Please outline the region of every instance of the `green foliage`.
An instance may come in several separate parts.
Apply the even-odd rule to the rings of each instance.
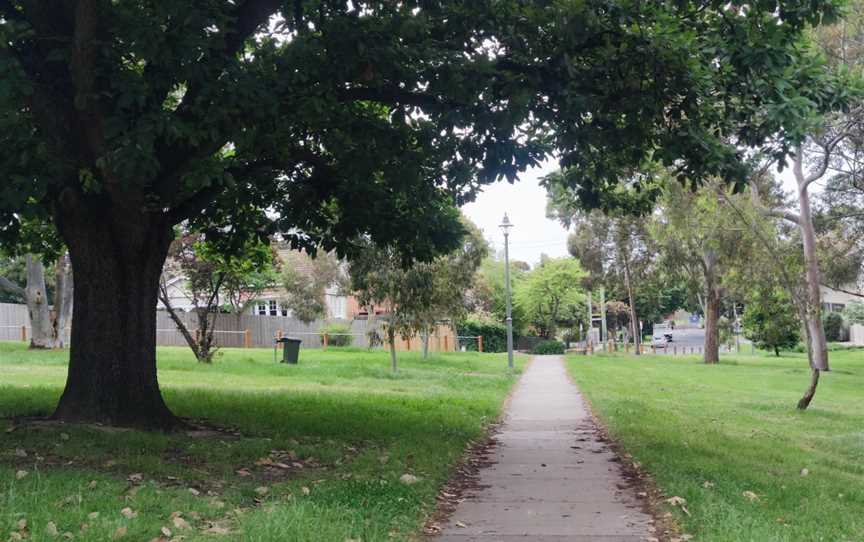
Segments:
[[[341,264],[334,254],[318,251],[314,258],[310,257],[303,253],[295,252],[290,254],[282,269],[282,285],[286,293],[285,302],[293,317],[307,324],[326,316],[327,310],[326,297],[327,289],[332,287],[343,288],[348,280],[344,276]]]
[[[765,350],[773,350],[778,357],[780,349],[790,349],[795,347],[800,339],[800,323],[794,306],[788,294],[780,288],[758,288],[752,291],[747,299],[747,304],[742,319],[745,337],[751,340],[757,348]]]
[[[470,318],[459,323],[457,327],[457,334],[460,336],[483,336],[483,348],[485,352],[507,352],[507,334],[506,325],[493,321]],[[466,349],[473,351],[477,349],[477,345],[476,341],[470,341],[465,344]],[[514,331],[514,343],[517,338]]]
[[[546,338],[554,338],[559,327],[573,327],[584,319],[585,305],[585,298],[581,284],[586,274],[582,269],[578,261],[572,258],[562,258],[558,259],[547,259],[530,272],[514,288],[514,302],[524,313],[527,320],[540,336]]]
[[[554,340],[547,340],[537,343],[532,350],[532,354],[537,355],[561,355],[565,353],[565,346],[562,342]]]
[[[351,334],[352,331],[350,326],[343,324],[331,323],[321,328],[320,332],[328,334],[328,343],[333,346],[340,347],[344,347],[351,346],[354,338]]]
[[[864,325],[864,302],[849,302],[844,308],[842,315],[847,322],[851,324],[855,324]]]
[[[491,255],[484,259],[476,274],[474,286],[471,292],[471,312],[476,314],[483,318],[488,318],[502,324],[506,323],[506,294],[505,265],[503,259],[500,255]],[[513,289],[524,277],[528,270],[527,265],[522,262],[510,261],[511,294]],[[514,333],[518,335],[525,331],[527,324],[524,313],[520,307],[512,305],[511,310]]]
[[[823,315],[823,324],[827,341],[840,341],[842,337],[844,325],[843,316],[837,312],[828,312]]]

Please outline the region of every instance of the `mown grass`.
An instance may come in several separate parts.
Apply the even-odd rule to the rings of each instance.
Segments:
[[[568,364],[573,376],[615,438],[655,480],[666,495],[684,497],[689,515],[679,507],[671,507],[684,531],[700,542],[864,541],[864,349],[830,353],[833,371],[824,375],[809,411],[797,411],[795,405],[808,383],[809,373],[804,355],[768,356],[723,356],[720,366],[705,366],[696,357],[641,356],[610,355],[568,357]]]
[[[485,426],[499,415],[502,402],[515,379],[502,355],[473,353],[434,355],[426,362],[416,354],[400,354],[400,372],[390,373],[388,354],[357,349],[303,350],[299,366],[274,364],[272,350],[224,350],[212,366],[198,365],[186,348],[159,348],[158,357],[160,382],[169,407],[178,415],[231,430],[200,435],[110,431],[99,427],[15,422],[12,418],[50,415],[65,382],[67,352],[34,352],[17,343],[0,343],[0,541],[26,534],[32,540],[58,540],[66,533],[75,540],[88,541],[151,539],[281,541],[409,540],[417,534],[426,516],[434,507],[437,492],[470,441],[482,435]],[[420,479],[411,485],[399,481],[407,473]]]

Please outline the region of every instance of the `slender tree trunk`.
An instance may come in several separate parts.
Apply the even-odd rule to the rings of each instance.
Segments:
[[[809,406],[814,396],[819,382],[820,370],[816,368],[811,368],[811,382],[803,397],[798,401],[797,408],[801,410],[806,410]]]
[[[44,265],[38,257],[28,253],[25,257],[26,267],[26,276],[25,299],[28,310],[31,328],[30,349],[51,349],[55,347],[54,328],[49,307],[50,302],[46,289]]]
[[[60,198],[55,217],[55,222],[68,247],[76,278],[73,300],[72,338],[67,383],[54,415],[56,419],[72,422],[93,422],[158,429],[171,429],[178,422],[164,402],[158,384],[156,364],[156,306],[160,275],[173,233],[170,222],[158,210],[148,213],[144,199],[119,208],[108,195],[92,196],[85,202],[82,195],[69,190]]]
[[[634,352],[636,355],[640,355],[641,334],[639,328],[639,324],[635,307],[635,299],[632,284],[629,266],[629,260],[626,256],[623,258],[624,268],[625,286],[627,290],[630,309],[631,328],[635,347]]]
[[[798,192],[800,212],[799,223],[802,236],[807,288],[807,310],[805,324],[808,328],[812,347],[810,361],[811,368],[821,371],[829,371],[827,343],[821,317],[821,292],[820,288],[821,278],[816,251],[815,233],[809,201],[808,188],[801,175],[796,170],[796,176],[799,188]],[[818,382],[818,375],[812,386],[815,393],[815,386]]]
[[[388,325],[387,335],[391,358],[391,366],[392,372],[396,373],[398,369],[397,366],[397,361],[395,341],[395,331],[392,327]]]
[[[66,252],[58,260],[56,264],[55,277],[55,293],[53,327],[54,343],[54,348],[63,348],[67,346],[66,337],[66,330],[71,320],[74,290],[74,278],[70,256]]]
[[[704,364],[719,364],[719,346],[720,342],[719,331],[720,307],[720,294],[717,282],[717,256],[713,250],[707,249],[703,255],[703,268],[705,284],[705,326],[704,349]]]
[[[423,359],[426,360],[428,359],[429,348],[429,344],[430,332],[428,325],[424,327],[422,334],[422,343]]]

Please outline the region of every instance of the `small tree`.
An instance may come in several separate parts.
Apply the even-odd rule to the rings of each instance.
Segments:
[[[524,311],[528,320],[540,336],[549,339],[555,338],[559,325],[573,325],[573,321],[578,319],[584,305],[584,297],[581,282],[586,275],[578,261],[572,258],[546,259],[528,274],[517,286],[514,293],[514,303]]]
[[[783,289],[776,287],[755,289],[748,298],[742,321],[745,336],[752,341],[757,348],[768,350],[773,350],[776,356],[780,355],[780,349],[787,349],[796,346],[800,340],[800,321],[797,316],[796,308],[788,294]]]
[[[286,293],[285,302],[293,317],[307,324],[326,316],[327,308],[326,299],[327,289],[335,285],[341,290],[345,287],[346,280],[339,260],[334,254],[321,251],[314,258],[298,252],[291,255],[283,267],[282,276],[282,283]]]
[[[823,318],[823,323],[825,335],[827,341],[841,341],[844,322],[841,314],[836,312],[828,312]]]
[[[240,312],[247,302],[253,300],[260,292],[274,284],[272,269],[274,261],[274,255],[269,245],[257,239],[247,241],[236,253],[227,252],[208,241],[202,233],[191,232],[181,236],[172,243],[159,287],[158,297],[199,362],[212,363],[213,357],[218,349],[214,337],[216,321],[220,312]],[[192,331],[172,304],[169,292],[169,285],[174,279],[181,281],[182,287],[192,304],[195,317],[195,327]]]
[[[431,327],[441,320],[454,320],[466,314],[466,294],[472,287],[477,270],[489,249],[479,229],[462,216],[463,237],[461,245],[457,250],[428,262],[406,262],[394,249],[377,247],[370,244],[351,262],[349,270],[352,285],[362,306],[381,305],[388,312],[384,329],[390,349],[393,372],[397,370],[395,339],[397,334],[407,338],[418,332],[422,334],[424,358],[428,355],[428,338]]]
[[[864,302],[859,302],[855,301],[846,305],[842,313],[845,320],[851,324],[864,325]]]

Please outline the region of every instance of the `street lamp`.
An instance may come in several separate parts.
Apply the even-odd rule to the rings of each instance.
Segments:
[[[508,367],[513,370],[513,338],[512,315],[510,277],[509,258],[509,231],[513,226],[505,212],[502,222],[499,226],[503,231],[505,243],[505,277],[506,299],[506,314],[507,336]]]

